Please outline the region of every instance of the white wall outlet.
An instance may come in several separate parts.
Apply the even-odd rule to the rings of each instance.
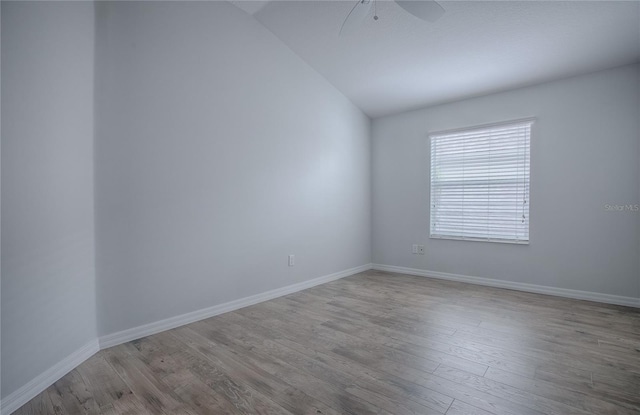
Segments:
[[[418,252],[418,246],[417,244],[413,244],[412,247],[412,254],[417,254]]]
[[[425,251],[425,249],[424,245],[418,245],[418,251],[417,253],[421,255],[424,255]]]
[[[293,267],[295,264],[295,255],[289,255],[288,258],[288,265],[289,267]]]

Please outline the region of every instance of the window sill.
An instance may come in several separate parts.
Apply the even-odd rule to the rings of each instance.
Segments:
[[[525,245],[529,245],[530,240],[510,240],[502,239],[482,238],[460,237],[449,236],[437,235],[430,235],[429,238],[432,239],[455,240],[461,241],[482,242],[486,242],[506,244]]]

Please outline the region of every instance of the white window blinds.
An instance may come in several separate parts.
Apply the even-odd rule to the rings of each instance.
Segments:
[[[431,182],[430,237],[437,238],[475,240],[520,243],[529,243],[530,140],[532,120],[502,124],[434,134],[430,134],[431,158]]]

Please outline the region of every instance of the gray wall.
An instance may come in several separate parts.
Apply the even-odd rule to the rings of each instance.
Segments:
[[[372,129],[373,143],[373,262],[382,264],[625,296],[640,296],[640,212],[607,212],[603,205],[640,204],[640,113],[640,66],[634,65],[493,95],[432,107],[374,120]],[[531,205],[530,246],[493,243],[429,239],[429,167],[428,132],[522,118],[532,116],[538,117],[531,140]],[[411,247],[413,243],[425,244],[426,255],[411,255]]]
[[[92,3],[28,2],[11,3],[2,1],[2,81],[2,139],[1,182],[2,196],[1,265],[2,398],[6,396],[96,337],[95,302],[93,188],[93,100],[94,12]]]
[[[371,262],[370,208],[370,119],[254,19],[226,2],[152,2],[128,3],[98,4],[97,71],[96,212],[99,333],[104,335]],[[296,267],[287,267],[287,254],[296,254]]]

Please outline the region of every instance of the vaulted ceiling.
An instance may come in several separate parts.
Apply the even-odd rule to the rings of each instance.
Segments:
[[[251,14],[372,118],[424,106],[515,88],[640,61],[640,1],[439,1],[447,12],[435,23],[425,22],[409,14],[392,1],[378,0],[376,5],[378,20],[374,22],[372,14],[357,32],[349,36],[339,36],[340,26],[356,1],[239,1],[233,3]]]

